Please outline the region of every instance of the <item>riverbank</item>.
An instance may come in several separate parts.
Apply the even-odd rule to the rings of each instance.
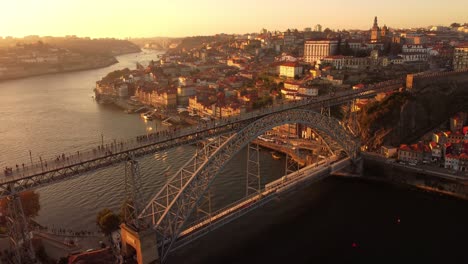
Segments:
[[[48,75],[56,75],[65,73],[85,71],[90,70],[94,70],[104,68],[120,63],[116,57],[117,56],[135,54],[140,54],[142,51],[130,51],[117,54],[115,56],[95,58],[92,60],[83,61],[75,63],[69,63],[65,65],[61,64],[49,64],[39,65],[28,69],[27,67],[16,67],[15,71],[11,72],[7,74],[0,75],[0,82],[2,82],[14,80],[25,79],[32,77]]]
[[[55,65],[48,67],[39,66],[31,69],[24,69],[23,71],[0,77],[0,82],[12,80],[23,79],[31,77],[46,75],[63,74],[63,73],[76,72],[90,70],[98,69],[108,67],[119,62],[115,57],[113,57],[97,62],[88,62],[88,63],[70,66],[59,66],[61,67]]]
[[[426,170],[417,170],[395,165],[390,163],[386,163],[384,159],[380,160],[369,156],[363,155],[363,173],[362,178],[376,181],[409,186],[426,191],[454,197],[465,200],[468,200],[468,188],[467,181],[462,179],[458,179],[455,177],[450,178],[438,172],[433,172]]]

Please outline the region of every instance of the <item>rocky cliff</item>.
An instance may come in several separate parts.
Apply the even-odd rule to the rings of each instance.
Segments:
[[[407,84],[407,92],[394,94],[380,102],[373,103],[366,106],[361,112],[358,117],[358,121],[361,128],[361,135],[362,141],[370,149],[375,149],[383,145],[398,145],[404,143],[411,143],[428,131],[436,127],[447,120],[451,116],[457,112],[462,111],[468,112],[468,72],[461,72],[456,74],[443,76],[421,76],[413,80],[411,85]]]

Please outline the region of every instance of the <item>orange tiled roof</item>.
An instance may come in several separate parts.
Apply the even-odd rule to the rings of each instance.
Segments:
[[[300,67],[300,64],[296,62],[284,62],[280,64],[281,66],[292,67]]]

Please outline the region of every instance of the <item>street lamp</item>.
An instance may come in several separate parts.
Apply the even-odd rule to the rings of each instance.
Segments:
[[[148,127],[146,127],[147,140],[148,138],[149,140],[149,132],[153,131],[152,130],[152,127],[150,126]]]
[[[39,159],[40,157],[40,160],[42,171],[44,171],[43,162],[42,163],[42,158],[40,155]]]
[[[29,153],[31,164],[31,169],[33,166],[32,153],[30,149],[29,152]]]

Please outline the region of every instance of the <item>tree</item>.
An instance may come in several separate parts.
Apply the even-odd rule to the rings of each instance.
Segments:
[[[336,53],[338,55],[342,55],[342,49],[341,44],[342,46],[342,42],[341,33],[338,37],[338,41]]]
[[[24,213],[27,218],[33,218],[37,216],[40,209],[39,194],[33,191],[26,191],[20,193],[20,197]],[[8,199],[4,198],[0,200],[0,207],[4,209],[8,208],[7,207],[7,200]]]
[[[461,26],[460,23],[457,23],[455,22],[451,24],[450,27],[455,28],[456,27],[460,27]]]
[[[351,48],[349,44],[348,40],[345,40],[344,44],[342,48],[341,54],[345,56],[350,56],[354,55],[354,51]]]
[[[105,208],[98,213],[96,221],[97,221],[97,224],[101,230],[104,234],[109,235],[114,231],[119,229],[119,226],[121,222],[120,217],[112,212],[109,208]]]
[[[363,50],[358,50],[356,53],[356,57],[367,57],[369,55],[367,51]]]
[[[390,48],[390,54],[395,55],[397,55],[402,52],[402,45],[401,45],[397,43],[393,43]]]

